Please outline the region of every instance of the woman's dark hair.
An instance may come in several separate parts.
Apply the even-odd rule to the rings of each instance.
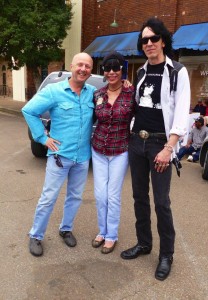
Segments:
[[[165,26],[163,22],[159,19],[154,17],[149,19],[143,24],[143,25],[140,31],[140,33],[138,39],[137,47],[138,51],[143,52],[144,55],[144,53],[142,49],[142,45],[141,40],[143,31],[145,27],[147,27],[151,28],[153,32],[157,35],[160,35],[165,45],[164,49],[163,47],[164,54],[170,57],[172,57],[173,56],[172,51],[172,44],[173,40],[172,39],[172,35]]]

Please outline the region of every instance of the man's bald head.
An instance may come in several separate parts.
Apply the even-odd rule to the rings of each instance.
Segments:
[[[92,70],[93,66],[93,61],[90,55],[84,52],[80,52],[82,53],[79,53],[75,55],[74,56],[72,60],[72,63],[70,64],[75,65],[80,61],[88,61],[88,63],[91,67]]]

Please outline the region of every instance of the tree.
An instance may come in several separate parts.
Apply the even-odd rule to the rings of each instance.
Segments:
[[[72,4],[66,5],[64,0],[0,0],[1,7],[0,18],[0,56],[9,62],[9,67],[22,67],[23,65],[32,68],[36,83],[38,77],[40,81],[40,68],[45,67],[52,61],[57,61],[63,59],[63,50],[61,47],[63,41],[67,34],[67,29],[70,29],[72,14]]]

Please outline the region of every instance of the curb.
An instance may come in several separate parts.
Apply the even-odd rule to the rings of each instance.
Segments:
[[[23,117],[22,112],[21,112],[18,110],[11,109],[2,107],[0,107],[0,111],[11,114],[16,115],[22,117]]]

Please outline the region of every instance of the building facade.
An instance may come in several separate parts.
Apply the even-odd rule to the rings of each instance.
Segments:
[[[101,65],[102,59],[106,53],[111,49],[117,50],[123,54],[128,62],[128,79],[133,82],[138,67],[142,65],[145,60],[138,52],[136,47],[139,31],[143,22],[150,17],[155,16],[163,20],[166,25],[176,39],[175,46],[175,57],[187,67],[189,73],[191,84],[191,98],[192,106],[194,106],[199,98],[208,98],[208,17],[207,0],[153,0],[151,1],[145,0],[68,0],[73,6],[73,14],[72,25],[67,37],[62,44],[65,51],[65,58],[60,62],[51,62],[47,70],[43,70],[44,74],[64,68],[69,70],[72,57],[77,53],[81,51],[85,51],[93,57],[94,63],[93,73],[102,74]],[[32,81],[31,70],[25,69],[18,71],[12,71],[7,68],[7,63],[1,59],[0,64],[0,95],[7,95],[12,97],[16,100],[22,100],[29,99],[35,92],[35,87]],[[194,40],[198,36],[198,41]]]
[[[7,96],[7,95],[11,97],[13,96],[12,81],[12,72],[9,68],[8,70],[8,65],[6,61],[2,59],[0,59],[0,96]]]
[[[172,0],[168,1],[162,0],[152,0],[151,2],[147,0],[89,0],[83,0],[82,35],[82,49],[91,54],[94,60],[94,68],[93,72],[100,73],[100,65],[105,52],[113,43],[113,38],[118,37],[115,43],[115,49],[123,54],[129,62],[128,77],[132,81],[139,66],[143,64],[144,60],[139,54],[122,48],[123,43],[124,33],[135,33],[137,37],[140,29],[143,22],[150,17],[155,16],[163,20],[168,28],[174,36],[180,30],[188,25],[202,24],[206,26],[200,30],[200,25],[195,31],[191,29],[181,37],[185,40],[187,36],[187,41],[174,50],[176,58],[186,66],[189,73],[191,84],[191,102],[193,107],[199,98],[208,98],[208,12],[206,0]],[[202,42],[200,39],[194,47],[190,45],[193,39],[202,34],[203,29],[203,34],[202,39],[206,46],[200,47]],[[104,41],[106,44],[105,49],[101,49],[99,41],[96,42],[96,38]],[[136,46],[136,39],[134,43]],[[108,45],[108,39],[110,42]]]

